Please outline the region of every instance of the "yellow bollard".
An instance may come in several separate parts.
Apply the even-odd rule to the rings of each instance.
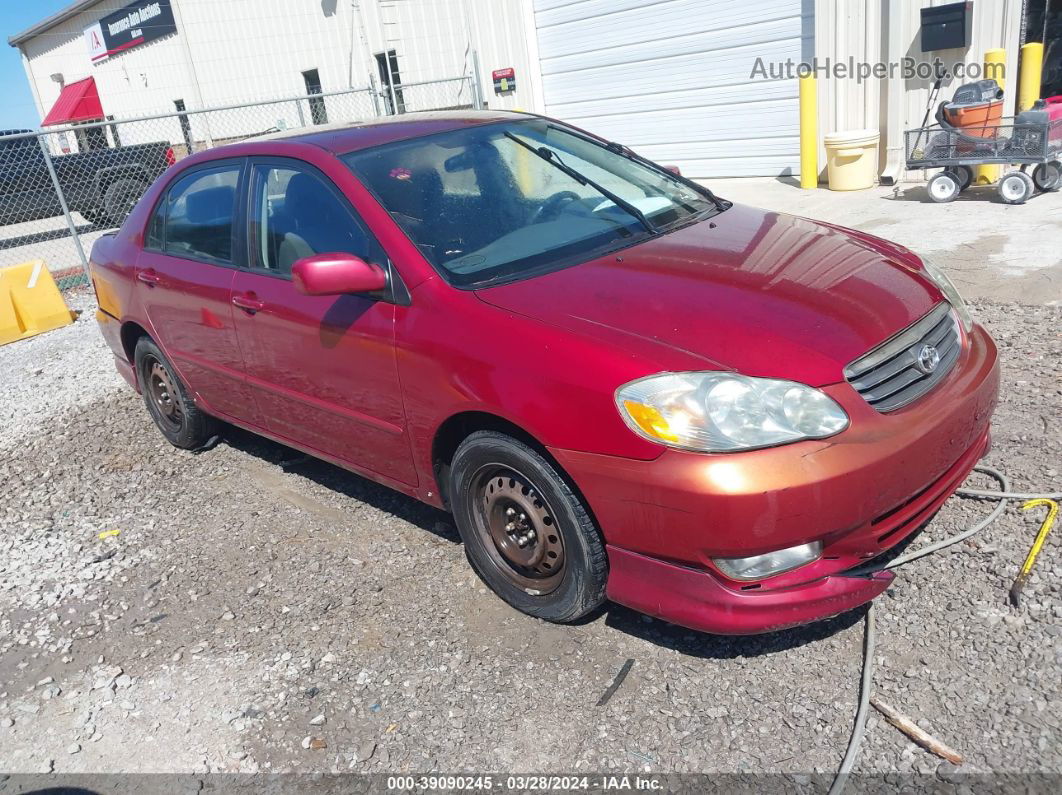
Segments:
[[[1006,51],[1002,48],[987,50],[984,59],[984,79],[994,79],[1005,89],[1005,77]],[[982,165],[975,168],[974,184],[984,185],[994,183],[999,179],[1001,171],[1001,165]]]
[[[800,187],[804,189],[817,188],[819,176],[817,122],[817,97],[816,80],[813,74],[799,77],[800,150]]]
[[[0,345],[5,344],[73,323],[74,316],[67,307],[44,261],[38,260],[0,269]]]
[[[1042,71],[1044,48],[1042,43],[1032,42],[1021,47],[1019,87],[1018,112],[1029,110],[1040,97],[1042,78]]]

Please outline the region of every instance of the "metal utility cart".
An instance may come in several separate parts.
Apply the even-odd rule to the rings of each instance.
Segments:
[[[951,126],[942,112],[938,112],[936,125],[909,130],[904,134],[908,170],[944,168],[929,180],[927,188],[931,200],[942,203],[953,201],[973,180],[973,166],[992,164],[1020,166],[1020,170],[1007,172],[998,182],[997,189],[1003,203],[1022,204],[1038,189],[1045,192],[1055,191],[1062,187],[1062,119],[1050,120],[1046,111],[1035,107],[1014,117],[1004,118],[976,128]],[[1035,166],[1031,176],[1025,172],[1031,166]]]

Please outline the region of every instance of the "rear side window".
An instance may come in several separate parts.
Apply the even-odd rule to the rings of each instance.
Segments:
[[[294,262],[302,258],[326,252],[341,252],[353,254],[368,261],[378,261],[379,257],[371,248],[374,243],[338,195],[338,191],[312,172],[295,167],[290,168],[263,164],[255,167],[254,214],[254,243],[259,267],[279,275],[289,275]]]
[[[148,249],[160,251],[163,249],[164,239],[165,212],[167,200],[165,197],[159,201],[149,223],[145,245]]]
[[[165,202],[165,214],[163,244],[165,252],[173,256],[208,260],[228,264],[232,259],[233,224],[235,200],[240,171],[239,166],[234,165],[214,169],[197,171],[180,179],[171,186]],[[154,218],[148,232],[151,240],[155,224]]]

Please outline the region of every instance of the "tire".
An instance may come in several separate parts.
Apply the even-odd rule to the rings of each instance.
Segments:
[[[102,199],[104,220],[118,226],[122,224],[140,198],[149,187],[148,183],[134,178],[124,178],[113,181],[104,191]]]
[[[98,209],[80,209],[78,211],[85,220],[97,227],[106,225],[108,221],[103,212]]]
[[[934,203],[947,203],[955,200],[961,191],[960,184],[957,175],[949,171],[944,171],[933,176],[926,187],[930,198]]]
[[[959,185],[959,193],[963,192],[972,184],[973,178],[973,171],[969,166],[959,165],[946,170],[955,176]]]
[[[1003,176],[1000,180],[998,186],[998,192],[1001,200],[1006,204],[1017,205],[1022,204],[1035,193],[1035,186],[1032,178],[1026,173],[1019,171],[1012,171]]]
[[[577,621],[604,603],[608,566],[603,540],[584,503],[554,466],[529,446],[509,436],[493,431],[478,431],[465,438],[454,455],[450,477],[450,502],[470,565],[495,594],[523,613],[556,623]]]
[[[1058,190],[1062,185],[1062,165],[1056,161],[1051,161],[1037,165],[1032,175],[1033,181],[1037,188],[1044,192],[1053,192]]]
[[[172,365],[150,337],[143,336],[137,342],[134,355],[134,364],[146,407],[155,424],[170,443],[181,449],[194,449],[202,446],[214,435],[216,420],[202,412],[195,404]]]

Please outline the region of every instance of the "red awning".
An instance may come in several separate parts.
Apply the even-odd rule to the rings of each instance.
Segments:
[[[57,100],[50,111],[41,123],[41,127],[76,122],[103,120],[104,115],[93,77],[89,77],[63,87]]]

